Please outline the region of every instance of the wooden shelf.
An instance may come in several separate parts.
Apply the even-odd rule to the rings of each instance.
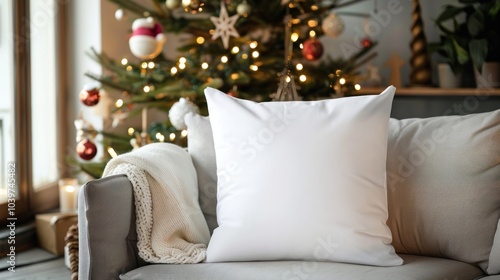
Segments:
[[[500,89],[482,88],[445,88],[423,87],[407,87],[403,88],[396,88],[396,96],[476,96],[500,96]],[[367,95],[378,94],[382,92],[385,88],[370,88],[362,88],[354,93],[354,95]]]

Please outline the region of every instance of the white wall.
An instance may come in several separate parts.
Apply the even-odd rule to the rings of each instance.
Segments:
[[[373,49],[379,55],[371,62],[380,69],[381,76],[385,79],[384,83],[389,75],[389,69],[385,66],[385,62],[390,59],[394,52],[407,62],[402,69],[402,79],[403,85],[409,84],[411,50],[410,52],[412,12],[412,0],[379,0],[378,1],[367,1],[344,8],[335,10],[333,12],[346,12],[373,13],[375,2],[377,2],[378,13],[373,16],[368,20],[371,24],[380,28],[372,27],[371,31],[374,36],[369,36],[379,44]],[[365,18],[339,15],[345,20],[345,31],[338,38],[322,38],[329,55],[336,57],[345,56],[341,49],[341,44],[347,44],[354,45],[354,38],[365,29]],[[420,2],[426,37],[428,42],[435,41],[439,38],[436,26],[433,21],[442,10],[442,7],[447,4],[456,3],[456,1],[450,0],[442,0],[438,1],[426,0],[421,0]],[[395,5],[396,9],[389,9],[388,5]],[[395,14],[390,12],[390,10],[398,10],[399,12]],[[434,56],[433,64],[437,61],[438,57]],[[389,17],[380,17],[388,13]],[[381,19],[376,18],[377,14]]]
[[[76,131],[73,123],[81,109],[85,114],[85,118],[88,118],[97,129],[102,125],[97,118],[84,108],[79,99],[79,93],[83,86],[92,81],[83,74],[90,71],[98,74],[102,72],[100,65],[92,61],[86,54],[93,47],[100,52],[101,48],[101,0],[88,0],[84,1],[72,0],[67,3],[68,14],[67,19],[68,29],[67,39],[68,51],[67,55],[68,69],[67,77],[68,81],[68,86],[65,93],[68,98],[68,117],[67,121],[68,133],[68,149],[74,151],[76,145],[75,141]]]

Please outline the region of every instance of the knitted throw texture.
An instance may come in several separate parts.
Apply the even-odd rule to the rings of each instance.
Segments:
[[[103,176],[118,174],[125,174],[133,185],[136,214],[136,227],[138,238],[137,245],[140,257],[149,263],[164,263],[177,264],[198,263],[204,261],[206,254],[206,247],[210,238],[209,230],[199,205],[198,196],[197,175],[190,156],[185,150],[176,145],[164,143],[153,143],[114,158],[106,166]],[[113,207],[113,202],[109,201],[109,207]]]

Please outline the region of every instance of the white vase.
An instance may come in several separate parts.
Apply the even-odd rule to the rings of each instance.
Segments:
[[[500,63],[496,62],[485,62],[482,67],[482,73],[479,73],[475,66],[474,69],[475,76],[477,88],[495,88],[500,87]]]
[[[438,65],[438,72],[439,84],[440,88],[457,88],[461,86],[462,78],[462,73],[456,74],[453,72],[449,64],[447,63],[441,63],[439,64]]]

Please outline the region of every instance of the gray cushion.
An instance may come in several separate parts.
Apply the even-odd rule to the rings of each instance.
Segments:
[[[488,274],[500,274],[500,221],[499,219],[495,236],[493,243],[493,246],[490,254],[488,270],[487,269]]]
[[[131,183],[125,175],[116,175],[90,181],[80,188],[78,199],[79,247],[79,279],[92,279],[96,280],[107,279],[117,279],[119,274],[134,269],[145,262],[138,256],[136,243],[137,239],[135,223],[135,213],[133,205],[133,191]]]
[[[388,223],[393,235],[393,245],[398,253],[444,257],[479,265],[485,271],[495,274],[500,263],[488,262],[500,215],[500,109],[494,112],[461,116],[451,116],[422,119],[390,120],[387,164],[389,216]],[[500,244],[494,244],[497,251]]]
[[[367,279],[374,280],[405,280],[438,279],[471,280],[483,275],[482,271],[475,266],[461,262],[437,258],[401,255],[404,260],[404,266],[378,267],[339,263],[324,262],[288,261],[262,262],[205,263],[188,265],[150,265],[133,270],[119,277],[124,280],[140,279],[157,280],[181,279],[228,280],[253,280],[301,279],[316,280],[334,279],[341,280]]]
[[[185,122],[188,128],[188,151],[191,156],[198,175],[199,199],[201,209],[207,221],[210,233],[217,227],[216,210],[217,198],[217,178],[216,171],[215,152],[211,126],[208,117],[204,117],[198,114],[189,113],[185,117]]]

